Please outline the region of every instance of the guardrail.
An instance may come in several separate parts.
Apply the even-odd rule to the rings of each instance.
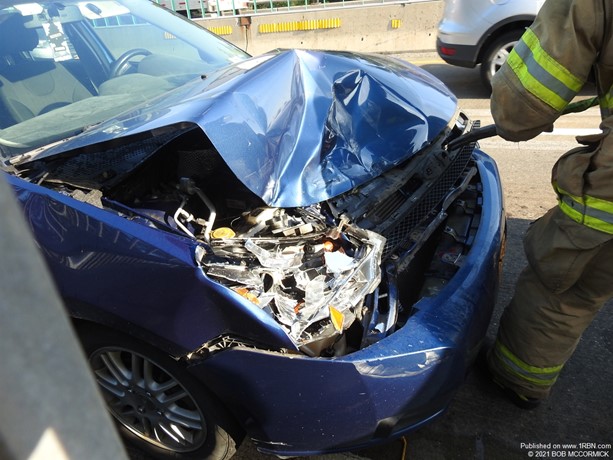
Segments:
[[[246,0],[152,0],[161,5],[176,12],[183,14],[190,18],[206,17],[215,16],[226,12],[230,15],[238,15],[241,9],[247,9],[250,1]]]
[[[267,13],[307,10],[312,11],[320,9],[365,6],[371,6],[379,4],[389,4],[398,3],[403,4],[425,2],[431,0],[151,0],[165,7],[191,18],[212,18],[222,16],[237,16]]]

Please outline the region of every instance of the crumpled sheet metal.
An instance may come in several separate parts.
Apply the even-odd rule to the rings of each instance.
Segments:
[[[183,128],[187,122],[197,124],[206,134],[225,161],[241,181],[270,206],[281,207],[307,206],[346,192],[409,158],[437,137],[456,114],[457,100],[444,85],[420,69],[397,59],[374,55],[360,55],[342,52],[290,50],[273,52],[235,64],[169,92],[116,118],[89,129],[80,135],[38,154],[40,158],[102,142],[174,125]]]
[[[322,201],[350,190],[400,163],[425,146],[443,130],[455,113],[457,101],[445,88],[418,69],[396,60],[373,56],[358,56],[347,53],[327,53],[315,51],[286,51],[272,56],[248,72],[219,98],[224,102],[214,106],[211,111],[218,113],[218,122],[204,126],[204,130],[238,177],[269,205],[284,207],[304,206]]]

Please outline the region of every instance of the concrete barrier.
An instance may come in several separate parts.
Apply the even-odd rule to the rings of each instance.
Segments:
[[[301,48],[386,53],[426,52],[435,50],[436,28],[442,14],[444,4],[443,0],[415,2],[336,7],[330,5],[324,9],[305,10],[225,17],[193,19],[199,24],[224,38],[252,55],[257,55],[273,49],[282,48]]]

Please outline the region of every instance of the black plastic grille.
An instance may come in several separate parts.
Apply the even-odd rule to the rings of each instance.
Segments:
[[[410,238],[412,231],[430,214],[434,211],[438,210],[443,199],[461,178],[462,174],[468,166],[474,148],[474,144],[462,148],[462,149],[445,171],[431,184],[429,189],[419,202],[416,203],[406,214],[401,217],[383,233],[387,240],[383,256],[385,258],[389,255],[397,248]]]

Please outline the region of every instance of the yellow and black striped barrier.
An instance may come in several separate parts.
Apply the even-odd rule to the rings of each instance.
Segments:
[[[326,29],[333,29],[341,27],[341,18],[330,18],[328,19],[306,20],[274,23],[264,24],[260,24],[257,31],[262,34],[286,32],[303,31]]]

